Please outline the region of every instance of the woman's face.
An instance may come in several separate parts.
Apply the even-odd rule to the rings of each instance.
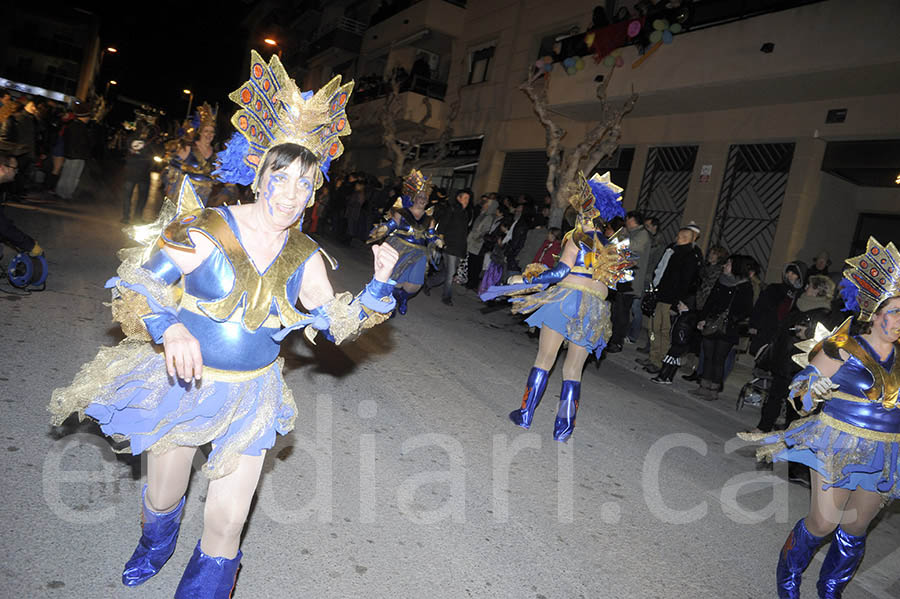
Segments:
[[[263,209],[263,217],[276,228],[287,229],[295,223],[311,200],[314,192],[316,165],[313,164],[304,169],[302,162],[298,159],[285,168],[277,171],[268,170],[262,177],[259,187],[259,194],[257,202]]]
[[[872,332],[884,340],[892,343],[897,341],[900,336],[900,298],[890,298],[879,310],[876,314],[873,320]]]
[[[417,194],[413,200],[413,207],[417,209],[423,209],[427,206],[428,198],[422,194]]]
[[[200,131],[199,140],[202,144],[207,145],[211,144],[213,139],[215,135],[215,131],[214,127],[208,125],[203,127]]]
[[[729,260],[727,260],[723,266],[723,273],[726,274],[731,275],[732,273],[732,262],[729,258]]]

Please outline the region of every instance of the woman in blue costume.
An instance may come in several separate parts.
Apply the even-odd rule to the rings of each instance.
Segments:
[[[538,353],[528,378],[521,408],[510,413],[509,417],[515,424],[528,429],[547,385],[548,376],[564,339],[569,341],[563,372],[561,396],[554,427],[554,439],[564,443],[572,434],[579,402],[582,370],[590,352],[599,357],[611,333],[610,308],[606,299],[609,288],[614,288],[617,282],[630,279],[628,241],[615,242],[605,237],[598,229],[615,216],[625,216],[621,203],[621,189],[610,182],[609,172],[602,177],[595,174],[589,181],[579,172],[578,180],[569,191],[571,203],[578,213],[576,227],[565,236],[561,256],[555,267],[548,269],[543,265],[528,265],[519,284],[512,278],[509,285],[491,288],[481,296],[485,301],[503,295],[510,295],[514,313],[523,314],[533,313],[525,320],[529,325],[541,328]]]
[[[790,398],[801,402],[805,414],[821,403],[818,414],[793,422],[788,429],[776,435],[741,433],[743,439],[767,443],[757,451],[760,458],[803,463],[811,468],[811,505],[807,516],[796,523],[780,553],[776,574],[778,594],[781,598],[800,598],[801,575],[821,545],[831,540],[816,584],[820,598],[839,599],[863,558],[868,525],[887,502],[900,496],[900,410],[897,406],[900,371],[896,364],[900,322],[900,254],[892,243],[884,247],[870,237],[865,254],[848,260],[840,290],[849,310],[859,310],[858,320],[871,327],[866,333],[851,334],[849,318],[831,334],[826,331],[798,347],[810,352],[794,358],[805,368],[792,380]]]
[[[400,255],[392,277],[397,283],[393,292],[397,305],[397,312],[402,315],[406,314],[408,300],[415,296],[424,283],[429,253],[442,246],[442,241],[435,231],[431,209],[426,209],[431,191],[432,183],[417,170],[412,170],[404,180],[401,195],[388,213],[386,222],[375,227],[369,235],[369,244],[387,237],[386,243],[395,249]]]
[[[166,196],[172,199],[177,198],[183,178],[190,178],[195,191],[204,206],[208,205],[215,181],[212,174],[215,167],[215,155],[212,143],[215,137],[216,123],[216,114],[206,102],[198,106],[195,114],[192,118],[183,139],[170,142],[174,146],[168,153],[169,165],[166,171]]]
[[[255,51],[251,53],[251,79],[229,96],[242,107],[232,119],[238,131],[220,157],[221,170],[230,181],[253,185],[257,201],[239,206],[203,209],[187,178],[182,184],[177,215],[149,245],[120,252],[123,262],[116,277],[106,285],[114,289],[113,313],[129,337],[115,348],[103,348],[92,362],[84,366],[71,386],[54,392],[50,407],[56,425],[74,411],[97,420],[105,434],[128,443],[131,454],[148,453],[148,478],[143,494],[143,531],[137,548],[124,567],[123,584],[139,585],[157,573],[174,551],[193,459],[198,447],[210,442],[213,448],[202,471],[210,480],[205,506],[203,531],[175,594],[176,599],[222,599],[230,597],[240,560],[239,541],[266,454],[277,436],[291,431],[297,413],[294,400],[282,377],[279,343],[290,331],[304,327],[310,340],[318,329],[338,343],[388,318],[394,306],[390,276],[397,254],[390,246],[374,246],[375,277],[357,297],[332,291],[321,249],[300,230],[299,223],[331,161],[344,151],[339,137],[350,133],[344,110],[353,85],[335,78],[316,93],[299,91],[275,55],[267,65]],[[296,310],[298,300],[310,313]]]

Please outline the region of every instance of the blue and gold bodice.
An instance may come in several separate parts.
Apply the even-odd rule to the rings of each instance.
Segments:
[[[571,270],[571,274],[589,278],[593,277],[595,268],[598,264],[597,255],[595,251],[595,240],[599,247],[604,247],[610,243],[605,236],[598,231],[580,231],[580,235],[576,233],[572,237],[572,241],[576,243],[578,247],[578,252]]]
[[[183,292],[177,311],[178,318],[199,341],[205,365],[224,370],[254,370],[270,364],[278,355],[279,345],[272,337],[273,333],[300,320],[303,315],[294,307],[298,299],[304,264],[319,249],[315,242],[299,231],[291,229],[282,249],[270,265],[261,273],[252,262],[240,241],[240,231],[233,216],[227,206],[194,212],[180,218],[165,229],[162,239],[165,244],[183,248],[193,246],[189,236],[191,231],[198,231],[211,239],[216,247],[199,267],[182,277],[181,285]],[[144,265],[160,278],[170,283],[180,274],[165,263],[171,264],[160,251]]]
[[[408,209],[401,209],[397,211],[400,217],[400,223],[391,235],[413,245],[417,245],[426,246],[433,236],[433,231],[430,230],[431,217],[426,211],[420,219],[416,219]]]
[[[895,368],[896,345],[886,360],[882,361],[868,343],[861,336],[852,336],[839,332],[825,341],[827,355],[836,356],[839,348],[850,354],[831,379],[838,387],[832,398],[824,403],[823,413],[835,419],[857,427],[884,433],[900,433],[900,410],[897,406],[898,390],[900,386],[900,369]]]

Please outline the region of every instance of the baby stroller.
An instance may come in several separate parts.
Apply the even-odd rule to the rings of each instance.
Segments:
[[[736,410],[739,411],[746,405],[759,408],[764,404],[768,396],[772,383],[773,376],[767,368],[767,363],[769,356],[769,349],[770,345],[766,344],[759,349],[754,358],[754,366],[751,380],[744,384],[739,393],[736,404]]]

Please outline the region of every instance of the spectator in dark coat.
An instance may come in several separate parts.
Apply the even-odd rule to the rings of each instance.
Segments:
[[[752,338],[748,351],[754,356],[764,346],[772,341],[778,329],[779,325],[794,307],[794,303],[805,287],[807,275],[807,268],[805,263],[798,261],[787,264],[784,268],[781,283],[769,285],[760,295],[753,309],[750,319],[750,331]]]
[[[135,207],[135,218],[139,223],[143,220],[142,216],[147,200],[151,163],[150,151],[144,136],[138,136],[129,141],[127,148],[126,160],[124,169],[123,202],[122,223],[129,224],[131,215],[131,200],[135,187],[137,187],[137,201]]]
[[[452,290],[453,280],[459,265],[460,260],[467,255],[467,241],[469,217],[468,206],[473,193],[469,189],[463,189],[457,193],[454,199],[443,210],[439,218],[438,233],[442,235],[444,244],[444,265],[445,273],[442,301],[445,305],[452,306]]]
[[[753,289],[748,277],[752,258],[740,255],[733,255],[725,262],[721,276],[711,291],[704,305],[700,310],[697,327],[703,336],[702,344],[703,348],[704,362],[700,388],[694,393],[707,400],[718,400],[719,387],[723,384],[726,361],[731,350],[739,341],[739,325],[751,312],[753,305]],[[711,330],[712,324],[717,322],[721,323],[718,328]]]
[[[663,358],[671,344],[671,335],[672,316],[678,313],[688,311],[696,288],[698,275],[702,262],[702,255],[698,248],[694,245],[700,233],[700,228],[692,222],[679,230],[675,242],[664,251],[654,271],[653,278],[653,286],[656,290],[657,303],[651,322],[652,339],[649,359],[638,359],[648,372],[655,374],[660,370]]]
[[[36,157],[37,137],[37,121],[36,117],[37,109],[34,101],[21,98],[18,104],[14,105],[13,112],[0,128],[0,137],[3,141],[20,146],[25,150],[18,157],[18,170],[14,183],[14,193],[19,196],[24,196],[26,184]]]
[[[65,199],[71,199],[77,187],[87,159],[91,156],[91,140],[88,126],[91,110],[89,106],[83,103],[77,102],[74,108],[75,119],[67,126],[64,132],[64,150],[65,160],[56,189],[56,194]]]

